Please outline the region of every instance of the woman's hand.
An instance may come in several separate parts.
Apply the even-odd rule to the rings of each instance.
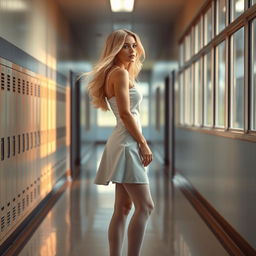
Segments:
[[[140,144],[139,145],[139,151],[142,162],[144,166],[146,166],[150,164],[153,159],[153,156],[151,151],[147,143],[142,143]]]

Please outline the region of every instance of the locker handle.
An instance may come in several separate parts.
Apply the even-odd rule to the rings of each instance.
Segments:
[[[3,162],[4,158],[4,154],[5,156],[4,151],[4,138],[1,138],[1,159]]]
[[[10,147],[10,137],[8,137],[8,152],[7,157],[10,158],[10,150],[11,152]]]
[[[14,149],[16,149],[15,145],[16,147],[16,142],[15,137],[17,136],[13,136],[13,156],[15,156],[16,150]]]

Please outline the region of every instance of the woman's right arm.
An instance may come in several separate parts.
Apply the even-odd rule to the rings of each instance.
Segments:
[[[146,166],[152,161],[152,153],[143,135],[140,131],[132,114],[130,110],[129,86],[129,74],[127,70],[123,69],[119,69],[114,72],[112,81],[113,81],[116,100],[120,117],[122,120],[126,128],[129,132],[134,138],[137,142],[139,146],[143,165]]]

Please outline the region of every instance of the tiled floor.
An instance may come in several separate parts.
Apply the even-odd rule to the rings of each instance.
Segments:
[[[81,179],[72,183],[52,209],[18,256],[108,256],[108,250],[107,229],[113,211],[114,195],[114,185],[104,186],[98,186],[93,184],[93,180],[95,176],[96,168],[99,163],[103,148],[102,146],[98,146],[95,153],[88,163],[81,168],[82,172]],[[170,181],[163,175],[163,167],[155,157],[148,171],[152,196],[155,204],[155,208],[149,220],[145,235],[141,256],[191,256],[223,256],[228,254],[219,242],[180,191],[174,187]],[[127,249],[127,239],[126,236],[122,255],[126,255]],[[132,211],[127,219],[128,223],[132,215]]]

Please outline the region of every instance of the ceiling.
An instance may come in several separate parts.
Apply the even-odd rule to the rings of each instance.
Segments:
[[[111,13],[110,0],[56,0],[60,7],[64,15],[68,20],[72,29],[74,37],[77,46],[73,56],[76,60],[95,61],[98,57],[103,46],[106,36],[113,30],[114,26],[126,27],[128,23],[129,28],[140,36],[146,52],[146,60],[145,65],[159,61],[168,61],[177,59],[177,46],[174,39],[175,31],[175,23],[185,0],[135,0],[134,9],[133,13]]]

